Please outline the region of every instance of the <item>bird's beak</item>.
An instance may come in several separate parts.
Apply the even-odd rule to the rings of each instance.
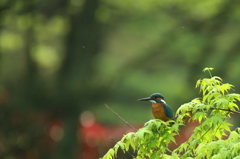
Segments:
[[[139,101],[148,101],[152,98],[148,97],[147,98],[143,98],[137,100]]]

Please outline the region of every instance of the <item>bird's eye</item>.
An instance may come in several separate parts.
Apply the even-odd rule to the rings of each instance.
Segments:
[[[156,99],[156,97],[151,97],[152,99]]]

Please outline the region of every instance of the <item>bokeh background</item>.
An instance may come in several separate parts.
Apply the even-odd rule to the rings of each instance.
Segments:
[[[132,130],[103,105],[108,105],[123,118],[135,127],[139,127],[152,118],[150,107],[150,103],[136,102],[138,98],[146,97],[153,93],[158,92],[162,93],[174,112],[182,104],[190,101],[194,98],[201,96],[195,86],[196,80],[210,75],[201,71],[206,67],[214,67],[212,74],[223,78],[224,82],[235,85],[235,92],[240,92],[240,1],[236,0],[143,0],[39,0],[0,0],[0,7],[0,158],[5,159],[74,159],[78,158],[91,159],[100,157],[124,134]],[[127,154],[121,158],[131,157]],[[236,126],[238,124],[231,121]]]

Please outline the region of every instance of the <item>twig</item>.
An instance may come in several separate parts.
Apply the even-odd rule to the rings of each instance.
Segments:
[[[217,132],[217,131],[220,127],[222,124],[223,123],[219,124],[214,134],[215,137]],[[225,122],[226,117],[224,120]]]
[[[228,109],[214,108],[216,109],[213,108],[211,109],[217,110],[221,110],[235,113],[240,114],[240,112],[238,111],[236,111]]]
[[[173,152],[171,150],[167,148],[166,150],[171,153]]]
[[[126,151],[131,157],[135,158],[135,156],[129,152],[127,151]],[[110,135],[109,137],[110,139],[116,143],[114,144],[118,144]],[[121,151],[125,152],[120,145],[118,146],[123,150]]]
[[[238,114],[240,114],[240,111],[236,111],[228,109],[216,108],[209,108],[212,110],[221,110],[230,112]],[[174,120],[177,118],[178,118],[179,115],[176,115],[176,116],[171,119]],[[191,110],[188,111],[191,112]],[[205,108],[204,110],[206,110]]]
[[[135,128],[126,121],[114,111],[106,104],[104,104],[107,109],[108,109],[113,113],[125,123],[134,130],[137,131],[137,129]]]
[[[176,116],[171,119],[174,120],[177,118],[178,118],[179,115],[176,115]]]

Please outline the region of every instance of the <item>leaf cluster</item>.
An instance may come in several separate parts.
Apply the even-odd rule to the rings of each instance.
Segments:
[[[119,148],[121,148],[124,152],[129,150],[130,146],[137,154],[136,159],[140,159],[144,158],[148,159],[156,159],[160,158],[177,159],[193,158],[202,159],[214,158],[223,159],[237,159],[240,154],[240,146],[239,142],[240,138],[240,128],[231,131],[230,126],[233,126],[226,120],[232,116],[230,115],[238,111],[239,107],[235,102],[240,100],[240,94],[230,93],[234,86],[228,83],[224,84],[221,78],[216,76],[212,77],[211,72],[212,68],[205,68],[204,71],[208,71],[211,77],[198,80],[195,87],[199,87],[202,94],[202,98],[197,98],[188,103],[184,104],[177,110],[174,125],[173,120],[165,122],[157,119],[151,120],[146,123],[143,128],[134,133],[129,133],[124,136],[121,141],[117,142],[116,145],[107,152],[103,159],[113,159],[117,154]],[[188,140],[180,145],[169,154],[167,154],[169,142],[175,142],[174,136],[178,135],[179,131],[179,126],[185,124],[186,121],[196,121],[200,124],[194,129],[193,133]]]
[[[172,120],[165,122],[158,119],[154,119],[145,123],[144,127],[140,128],[137,132],[133,133],[133,132],[124,135],[122,139],[116,143],[114,147],[109,150],[103,158],[104,159],[110,159],[115,158],[119,149],[119,148],[125,152],[125,151],[129,151],[130,146],[135,152],[136,150],[137,154],[136,159],[147,158],[154,158],[163,157],[168,149],[168,144],[171,142],[175,142],[174,136],[178,134],[179,127],[178,129],[179,124],[175,123],[173,127],[169,126],[175,121]]]

